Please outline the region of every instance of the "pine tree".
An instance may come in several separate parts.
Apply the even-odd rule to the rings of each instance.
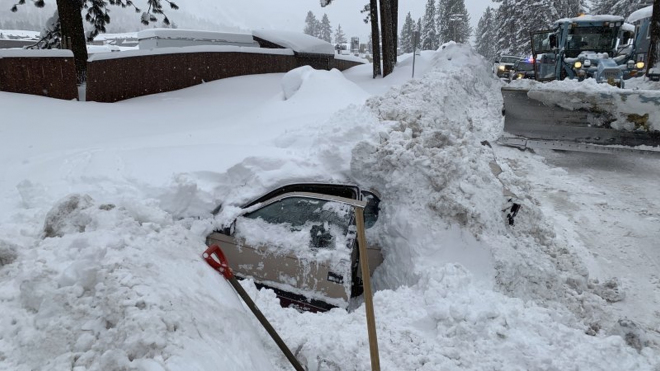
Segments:
[[[497,56],[497,51],[495,47],[495,38],[496,32],[494,14],[496,12],[489,7],[487,7],[479,21],[476,32],[475,39],[475,47],[478,53],[485,57],[488,61],[494,61]]]
[[[469,24],[470,18],[465,6],[464,0],[439,0],[439,7],[441,10],[440,20],[439,22],[442,26],[440,32],[440,38],[443,42],[454,41],[460,43],[468,43],[472,30]]]
[[[424,15],[422,32],[421,35],[421,50],[436,50],[439,46],[439,40],[437,34],[436,27],[435,10],[435,4],[434,0],[428,0],[426,6],[425,15]]]
[[[319,26],[319,33],[318,37],[321,39],[330,43],[332,42],[332,30],[330,22],[328,17],[327,14],[324,14],[321,22]]]
[[[445,0],[438,0],[436,8],[436,32],[437,30],[439,44],[445,43],[447,40],[442,36],[448,34],[446,29],[447,25],[443,22],[445,11],[444,6]]]
[[[593,7],[592,14],[610,14],[619,15],[627,18],[631,13],[647,5],[647,1],[643,0],[595,0],[593,3]]]
[[[335,44],[340,44],[348,42],[343,31],[340,24],[339,23],[335,33]]]
[[[410,11],[408,13],[402,27],[400,39],[400,46],[404,54],[405,53],[409,53],[413,52],[414,34],[415,28],[415,24],[411,16]]]
[[[141,22],[146,25],[157,22],[158,16],[162,16],[162,22],[166,24],[170,22],[162,6],[163,1],[167,2],[172,10],[179,9],[176,4],[168,0],[147,0],[148,7],[147,11],[141,11],[132,0],[56,0],[58,18],[54,22],[60,30],[62,44],[73,52],[78,82],[82,84],[86,79],[86,66],[88,56],[86,46],[86,40],[93,40],[99,33],[107,31],[105,27],[111,20],[109,13],[108,5],[119,6],[123,8],[133,7],[137,13],[141,13]],[[19,5],[25,4],[26,0],[20,0],[10,8],[12,12],[17,12]],[[82,13],[86,13],[84,20],[93,26],[86,33],[83,24]],[[33,4],[41,9],[45,6],[45,0],[34,0]]]
[[[308,11],[305,21],[305,27],[303,32],[308,35],[316,37],[319,33],[319,23],[314,14],[310,11]]]

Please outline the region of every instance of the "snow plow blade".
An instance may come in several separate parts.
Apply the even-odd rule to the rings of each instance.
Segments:
[[[660,92],[605,89],[596,91],[568,91],[539,88],[530,88],[502,87],[502,93],[504,101],[505,133],[499,140],[500,144],[523,148],[545,148],[591,152],[618,152],[643,151],[660,152]]]

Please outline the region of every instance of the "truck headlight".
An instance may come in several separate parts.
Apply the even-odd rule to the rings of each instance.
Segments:
[[[633,60],[629,60],[627,63],[627,68],[629,69],[633,69],[635,66],[635,64]]]
[[[580,69],[582,66],[582,62],[578,61],[577,60],[574,64],[574,68],[576,69]]]
[[[503,71],[505,70],[505,67],[503,65],[499,65],[501,66],[498,66],[498,70]]]
[[[643,69],[645,65],[646,64],[642,61],[640,61],[636,63],[635,66],[638,69]]]

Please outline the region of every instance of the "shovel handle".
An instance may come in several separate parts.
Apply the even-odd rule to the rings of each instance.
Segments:
[[[213,268],[222,274],[228,280],[234,277],[233,272],[229,266],[226,258],[224,254],[219,245],[212,245],[203,253],[203,257],[208,264]]]

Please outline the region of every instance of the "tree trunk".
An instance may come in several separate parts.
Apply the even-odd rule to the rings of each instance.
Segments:
[[[370,0],[370,16],[372,31],[372,39],[373,79],[377,76],[381,75],[381,69],[380,62],[381,64],[380,41],[380,35],[378,19],[378,0]]]
[[[381,37],[382,43],[383,65],[383,75],[384,77],[390,74],[393,70],[394,64],[393,62],[397,56],[392,57],[392,44],[393,40],[392,25],[392,10],[390,0],[380,0]]]
[[[658,56],[659,52],[658,48],[660,41],[660,0],[655,0],[653,6],[652,16],[651,21],[649,27],[651,27],[650,32],[650,37],[649,54],[647,62],[647,69],[646,73],[648,74],[650,68],[654,67],[658,60]]]
[[[77,78],[79,84],[83,83],[86,79],[86,65],[88,56],[86,46],[86,42],[83,25],[83,21],[81,13],[82,9],[82,3],[78,0],[56,0],[61,28],[62,39],[61,42],[63,49],[71,49],[73,52]]]
[[[395,65],[397,61],[398,51],[398,6],[399,0],[391,0],[392,25],[393,33],[393,41],[394,61]]]

